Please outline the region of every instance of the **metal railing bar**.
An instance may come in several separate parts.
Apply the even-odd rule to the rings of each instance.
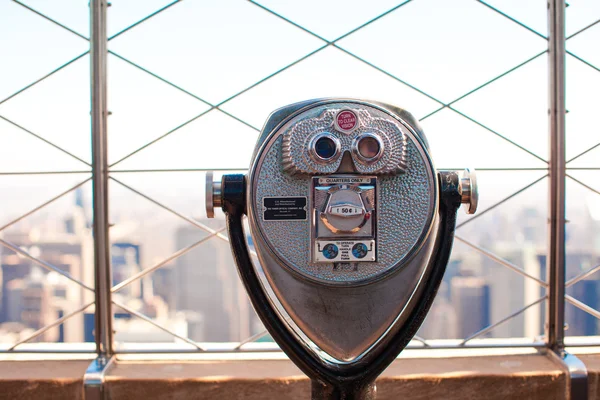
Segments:
[[[565,300],[570,303],[574,306],[588,313],[598,319],[600,319],[600,312],[597,310],[578,300],[567,294],[566,296],[565,294]]]
[[[437,108],[431,112],[427,114],[419,119],[419,122],[421,122],[430,117],[436,114],[446,108],[446,104],[442,106]]]
[[[72,312],[43,327],[36,331],[26,338],[19,341],[12,346],[7,350],[12,353],[16,347],[22,344],[34,339],[47,331],[52,328],[61,324],[69,319],[74,316],[82,312],[89,307],[95,303],[93,301],[84,305]]]
[[[111,50],[108,50],[108,53],[127,63],[136,68],[144,72],[178,90],[200,101],[208,106],[213,107],[213,104],[195,94],[190,92],[178,85],[169,81],[162,77],[154,73],[134,62],[130,60]],[[182,1],[178,0],[176,1]]]
[[[566,40],[568,40],[582,33],[591,28],[597,24],[600,23],[600,19],[599,19],[576,32],[566,37]]]
[[[470,121],[474,123],[504,140],[527,153],[532,156],[547,164],[548,164],[548,161],[536,154],[524,147],[506,137],[487,126],[452,107],[453,106],[448,106],[448,110],[449,109],[464,117]]]
[[[0,349],[0,354],[87,354],[91,355],[95,354],[94,350],[76,349],[53,349],[42,348],[38,349],[20,349],[22,350],[17,349],[12,351],[5,349]]]
[[[467,224],[480,217],[490,211],[501,205],[525,191],[543,180],[548,177],[548,173],[525,186],[508,196],[499,201],[486,209],[479,212],[475,215],[469,219],[457,225],[456,230]]]
[[[500,325],[513,318],[517,316],[533,306],[538,304],[547,299],[548,296],[544,296],[525,306],[504,318],[489,326],[477,332],[465,339],[458,346],[464,346],[468,342],[491,331]]]
[[[151,172],[149,173],[164,172],[207,172],[211,171],[216,172],[241,171],[247,171],[247,166],[237,168],[194,168],[172,169],[137,169],[115,170],[110,170],[111,174],[114,173],[144,173]]]
[[[86,289],[94,293],[94,289],[88,286],[82,282],[78,280],[73,277],[68,273],[55,266],[37,258],[31,255],[27,252],[22,249],[18,246],[0,238],[0,245],[2,245],[17,253],[38,265],[48,270],[56,272],[73,282]]]
[[[533,280],[538,283],[541,287],[548,288],[548,284],[542,280],[529,274],[519,267],[500,257],[487,250],[480,247],[474,244],[458,235],[455,235],[455,239],[462,242],[475,250],[491,259],[508,268],[521,275],[526,278]]]
[[[578,154],[565,162],[568,164],[584,155],[597,148],[600,146],[600,143],[597,143],[597,144]]]
[[[422,121],[436,114],[451,105],[480,90],[488,85],[492,83],[527,64],[535,59],[548,52],[545,50],[514,67],[491,79],[484,83],[461,96],[445,105],[437,109],[418,120]]]
[[[318,48],[287,65],[272,73],[265,77],[233,95],[218,103],[215,107],[219,107],[228,102],[259,85],[277,75],[296,65],[301,62],[317,53],[330,46],[327,44]]]
[[[268,335],[270,333],[266,330],[263,330],[263,331],[253,335],[242,341],[232,350],[241,350],[242,346],[246,345],[244,344],[252,343]]]
[[[157,79],[166,84],[200,101],[213,109],[218,109],[219,111],[232,118],[255,130],[260,131],[260,129],[226,111],[221,109],[218,105],[215,105],[191,92],[172,82],[154,73],[134,62],[114,52],[109,50],[108,53],[135,67]]]
[[[112,292],[116,292],[122,289],[132,283],[138,280],[160,268],[168,263],[173,260],[185,254],[194,249],[201,244],[214,237],[219,233],[224,231],[228,228],[223,227],[214,234],[210,234],[198,241],[184,248],[179,250],[160,262],[133,275],[113,286],[111,290]]]
[[[505,13],[494,7],[482,0],[477,0],[477,2],[491,9],[497,13],[517,24],[522,27],[542,38],[546,40],[548,39],[546,36],[537,31],[525,24],[519,21]]]
[[[108,37],[107,41],[109,41],[113,39],[130,30],[162,12],[169,8],[177,3],[178,3],[182,0],[176,0],[171,3],[168,4],[162,8],[150,14],[138,21],[132,24],[113,35],[109,37]]]
[[[150,197],[130,186],[124,183],[113,177],[109,178],[122,186],[126,188],[151,202],[163,209],[180,218],[195,226],[200,229],[215,235],[216,236],[228,241],[229,239],[225,236],[217,231],[193,219],[186,216],[163,204]]]
[[[446,103],[440,100],[418,88],[387,71],[377,66],[357,55],[344,48],[341,47],[333,43],[333,47],[334,47],[343,52],[358,60],[391,78],[401,83],[425,96],[441,105],[446,106]]]
[[[5,117],[0,115],[0,119],[1,119],[26,132],[40,140],[60,151],[83,163],[88,166],[91,166],[91,164],[87,162],[66,150],[59,146],[42,137],[18,124],[10,120]]]
[[[190,339],[183,336],[177,334],[157,323],[147,316],[132,309],[113,299],[112,302],[114,305],[135,316],[154,326],[162,331],[171,335],[197,348],[196,352],[197,351],[204,351],[204,349],[194,341]]]
[[[230,113],[218,107],[216,107],[217,110],[231,118],[241,123],[254,130],[258,132],[260,132],[260,128],[258,128],[249,123]]]
[[[589,170],[593,171],[600,170],[600,167],[572,167],[568,168],[565,169],[569,170],[575,170],[573,171],[582,170]]]
[[[0,105],[4,103],[30,88],[35,85],[46,79],[56,73],[78,60],[83,57],[89,53],[89,51],[85,51],[85,52],[81,54],[61,65],[47,74],[33,82],[27,85],[16,92],[0,101]]]
[[[449,106],[457,102],[490,84],[498,80],[531,62],[543,55],[549,52],[548,50],[544,50],[539,53],[499,75],[491,79],[479,86],[461,96],[447,104],[450,105]]]
[[[204,111],[183,123],[172,129],[166,133],[156,138],[149,142],[132,152],[123,157],[117,161],[109,165],[109,169],[127,159],[141,151],[155,143],[163,139],[171,134],[176,131],[182,128],[201,117],[213,110],[213,108],[208,108],[210,109]]]
[[[566,50],[566,53],[583,63],[592,68],[600,72],[600,68],[597,67],[584,59],[580,57],[568,50]]]
[[[330,43],[330,41],[321,36],[316,33],[289,19],[269,8],[253,0],[248,0],[249,2],[258,7],[279,18],[301,30],[325,42]]]
[[[17,218],[0,227],[0,232],[4,230],[14,224],[20,221],[41,209],[68,194],[79,187],[91,180],[91,177],[87,179],[68,189],[59,194],[40,205],[23,214]]]
[[[17,176],[38,175],[49,175],[72,174],[77,174],[90,173],[92,170],[76,170],[72,171],[42,171],[20,172],[0,172],[0,176]]]
[[[211,228],[206,225],[201,223],[182,214],[148,196],[141,192],[122,182],[111,176],[110,179],[118,183],[124,187],[128,189],[153,203],[158,206],[188,222],[193,225],[209,233],[226,242],[229,242],[229,238],[216,230]],[[257,257],[257,253],[253,250],[249,250],[250,255]]]
[[[62,28],[79,37],[89,42],[89,38],[64,25],[42,13],[27,5],[18,0],[13,0],[13,2],[18,4],[23,7],[37,15]]]
[[[511,172],[520,171],[548,171],[548,167],[518,167],[508,168],[510,167],[502,168],[503,167],[495,168],[481,168],[473,167],[476,171],[499,172],[507,171]],[[462,167],[456,167],[454,168],[442,167],[438,169],[442,170],[461,170],[465,168],[464,166]]]
[[[415,335],[414,335],[412,339],[413,340],[417,341],[423,344],[424,347],[427,348],[431,347],[431,346],[427,341],[427,340],[419,336]]]
[[[565,282],[565,287],[569,287],[574,285],[575,284],[600,270],[600,265],[598,265],[583,273]]]
[[[568,174],[565,175],[582,186],[599,195],[600,195],[600,191],[591,187],[570,175]]]
[[[178,349],[175,351],[172,349],[141,349],[123,348],[116,351],[120,354],[191,354],[227,354],[243,352],[246,353],[283,353],[278,347],[262,348],[245,348],[242,350],[235,350],[229,347],[221,348],[208,348],[200,352],[194,349]],[[457,349],[461,350],[476,349],[490,349],[513,348],[544,348],[545,344],[542,342],[520,343],[504,343],[497,342],[493,343],[485,343],[469,344],[459,347],[453,344],[430,344],[429,347],[410,344],[406,347],[407,349],[422,350],[444,350]],[[273,343],[275,347],[277,343]]]
[[[343,35],[333,40],[334,43],[343,39],[347,37],[369,25],[388,15],[393,12],[411,2],[413,0],[407,0],[390,9],[377,16],[355,28]]]

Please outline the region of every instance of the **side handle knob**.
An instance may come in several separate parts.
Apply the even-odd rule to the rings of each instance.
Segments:
[[[465,205],[465,209],[468,214],[473,214],[477,211],[479,197],[478,192],[477,180],[475,170],[471,168],[466,168],[460,175],[459,192],[461,196],[461,203]]]
[[[222,185],[221,181],[213,181],[213,171],[206,172],[205,193],[205,199],[206,213],[208,218],[214,218],[214,207],[222,207]]]

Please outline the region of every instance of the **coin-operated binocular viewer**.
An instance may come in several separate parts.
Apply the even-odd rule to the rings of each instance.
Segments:
[[[270,115],[258,140],[247,175],[224,175],[221,182],[213,182],[210,173],[206,188],[207,214],[212,217],[215,207],[222,207],[226,215],[231,246],[240,276],[258,315],[276,342],[298,367],[312,379],[312,399],[375,399],[375,378],[391,363],[414,336],[428,312],[444,273],[452,247],[457,211],[461,204],[466,204],[468,214],[476,211],[478,195],[473,171],[438,171],[434,167],[425,135],[414,118],[403,109],[377,102],[342,99],[324,99],[298,103],[279,109]],[[251,262],[242,220],[244,215],[248,216],[248,223],[259,263]]]

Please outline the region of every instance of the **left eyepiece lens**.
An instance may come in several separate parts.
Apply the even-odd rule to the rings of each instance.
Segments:
[[[341,145],[338,139],[329,133],[325,132],[318,135],[311,140],[309,147],[309,152],[312,159],[316,162],[322,164],[330,163],[336,160],[340,153]]]
[[[337,145],[331,137],[325,136],[316,140],[314,147],[315,149],[315,153],[321,158],[326,160],[331,158],[335,156],[337,152]]]

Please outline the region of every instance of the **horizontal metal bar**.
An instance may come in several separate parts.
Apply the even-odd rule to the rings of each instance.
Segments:
[[[0,115],[0,119],[1,119],[22,130],[42,141],[60,151],[64,153],[86,165],[91,167],[91,164],[82,159],[66,150],[59,146],[53,143],[39,135],[10,120],[5,117]]]
[[[183,336],[177,334],[157,323],[150,318],[141,313],[138,312],[132,309],[113,299],[112,302],[114,305],[152,325],[166,333],[187,343],[196,347],[199,351],[204,351],[204,349],[192,340]]]
[[[8,248],[24,257],[38,265],[51,271],[57,272],[59,274],[82,287],[94,293],[94,289],[88,286],[82,282],[78,280],[73,277],[68,273],[55,266],[37,258],[31,255],[27,252],[22,249],[18,246],[0,238],[0,244]]]
[[[137,169],[115,170],[111,170],[110,173],[151,173],[174,172],[216,172],[247,171],[247,167],[241,167],[237,168],[195,168],[173,169]]]
[[[44,14],[25,4],[18,0],[14,0],[12,1],[16,3],[30,11],[52,23],[85,40],[89,42],[89,38],[79,33],[63,24],[60,23]]]
[[[91,180],[91,177],[87,179],[70,188],[38,206],[15,219],[0,227],[0,232],[29,216],[57,200],[68,194],[74,190],[80,187],[86,183]]]
[[[429,343],[423,338],[419,336],[415,335],[414,335],[412,339],[417,341],[423,344],[425,348],[426,347],[431,347]]]
[[[30,341],[41,335],[50,329],[61,324],[69,319],[74,316],[82,312],[89,307],[95,303],[93,301],[89,303],[82,306],[71,313],[67,314],[51,323],[39,329],[24,339],[20,340],[7,350],[11,352],[18,346],[22,344]]]
[[[0,172],[0,176],[17,176],[50,175],[72,174],[76,174],[91,173],[91,170],[82,170],[76,171],[33,171],[29,172],[25,171],[21,172]]]
[[[543,287],[545,288],[549,287],[547,283],[527,273],[522,269],[506,260],[496,255],[491,252],[480,247],[474,244],[458,235],[455,235],[455,239],[462,242],[477,251],[491,259],[508,268],[521,275],[526,278],[533,280]]]
[[[479,212],[471,218],[457,225],[456,230],[467,224],[480,217],[490,211],[503,204],[507,201],[511,199],[530,188],[549,176],[547,174],[537,179],[531,183],[525,186],[508,196],[491,206]]]
[[[122,289],[128,285],[134,282],[151,273],[175,259],[185,254],[194,249],[201,244],[214,237],[218,234],[226,230],[226,227],[225,227],[218,230],[217,233],[211,234],[194,243],[191,245],[179,250],[160,262],[133,275],[124,280],[112,287],[111,291],[116,292]]]
[[[266,348],[258,347],[246,347],[238,350],[234,350],[235,348],[226,347],[222,348],[207,348],[202,351],[195,349],[162,349],[158,348],[148,349],[117,349],[116,353],[121,354],[190,354],[220,354],[243,353],[284,353],[277,347]],[[499,349],[522,348],[529,348],[533,349],[540,348],[545,348],[545,343],[541,342],[523,343],[504,343],[497,342],[493,343],[487,343],[467,344],[463,346],[441,344],[430,344],[429,346],[409,344],[405,349],[412,350],[457,350],[480,349]]]
[[[158,10],[150,14],[138,21],[132,24],[113,35],[108,38],[107,40],[109,41],[117,37],[130,30],[162,12],[174,5],[180,2],[182,0],[176,0],[171,3],[170,3]]]
[[[525,306],[504,318],[489,326],[473,334],[467,338],[458,346],[462,346],[468,342],[491,331],[500,325],[517,316],[533,306],[538,304],[547,299],[548,296],[546,295],[531,303]]]

